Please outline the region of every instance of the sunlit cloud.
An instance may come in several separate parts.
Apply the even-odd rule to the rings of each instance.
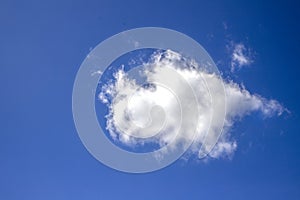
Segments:
[[[242,68],[242,67],[250,65],[253,61],[250,49],[246,47],[243,43],[237,43],[237,44],[232,42],[232,44],[229,48],[229,50],[231,53],[231,64],[230,62],[231,68],[231,72],[233,72]]]
[[[273,99],[268,99],[256,94],[252,94],[244,87],[230,80],[225,80],[213,73],[208,72],[192,60],[185,59],[179,54],[169,50],[164,52],[158,52],[153,55],[149,62],[143,64],[143,70],[142,75],[145,79],[147,84],[142,87],[137,80],[131,77],[122,69],[121,69],[114,74],[114,81],[104,85],[98,97],[102,102],[108,106],[109,112],[106,117],[107,119],[106,128],[112,139],[132,147],[136,145],[142,145],[146,142],[153,142],[161,147],[167,144],[171,145],[171,148],[178,148],[183,142],[193,141],[188,153],[198,156],[206,134],[209,127],[217,126],[211,119],[212,117],[211,96],[218,97],[219,93],[216,89],[214,95],[207,88],[207,84],[212,86],[222,84],[224,85],[226,97],[226,113],[222,135],[218,138],[214,138],[217,133],[207,137],[210,140],[218,140],[218,142],[209,155],[214,158],[231,157],[238,147],[238,143],[231,134],[231,128],[245,116],[255,112],[259,112],[265,117],[270,117],[280,115],[284,112],[283,106],[277,101]],[[191,96],[186,90],[183,85],[179,84],[171,91],[167,88],[155,83],[164,80],[176,82],[168,72],[169,69],[174,70],[189,83],[195,94],[198,100],[197,105],[189,105],[196,107],[195,113],[189,111],[185,116],[190,116],[190,123],[180,124],[181,116],[180,112],[185,112],[176,98],[176,94],[184,95],[188,100]],[[233,51],[232,64],[234,69],[239,66],[249,64],[250,61],[244,53],[246,48],[242,45],[238,43]],[[221,115],[222,109],[215,108],[217,113]],[[196,136],[194,139],[194,132],[193,125],[196,125]],[[193,118],[196,114],[198,118],[198,121]],[[144,138],[144,140],[140,140],[136,138]]]

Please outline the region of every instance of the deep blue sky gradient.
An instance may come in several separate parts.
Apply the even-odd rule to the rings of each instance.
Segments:
[[[300,133],[299,129],[300,75],[300,48],[299,3],[290,0],[278,1],[199,1],[60,1],[27,1],[1,0],[0,5],[0,143],[0,199],[6,200],[15,199],[50,199],[207,199],[300,199]],[[229,76],[239,83],[243,82],[250,91],[269,98],[275,98],[292,112],[278,118],[264,119],[259,114],[247,117],[233,128],[232,133],[238,142],[238,148],[232,160],[215,160],[205,163],[179,161],[163,170],[147,174],[135,175],[118,172],[101,164],[90,155],[80,141],[73,123],[71,101],[73,83],[79,66],[91,49],[100,42],[117,33],[128,29],[147,26],[155,26],[169,28],[185,33],[202,44],[216,62],[222,61],[218,66],[225,76]],[[246,43],[255,53],[255,62],[233,75],[229,73],[228,56],[225,46],[229,40]],[[229,27],[224,30],[224,22]]]

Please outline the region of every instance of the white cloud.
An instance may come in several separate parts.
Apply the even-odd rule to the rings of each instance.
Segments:
[[[236,70],[240,69],[245,66],[250,65],[253,61],[251,57],[251,51],[247,48],[246,48],[244,44],[240,43],[237,44],[233,43],[232,44],[230,48],[231,54],[231,71],[233,72]]]
[[[121,69],[114,75],[115,81],[107,84],[103,86],[102,91],[99,95],[99,99],[109,107],[109,113],[107,116],[107,128],[112,138],[130,146],[150,141],[161,145],[170,144],[171,148],[178,148],[184,142],[194,141],[189,150],[193,154],[198,155],[201,147],[204,143],[204,138],[209,127],[218,126],[211,121],[213,113],[212,108],[212,97],[219,98],[219,93],[217,89],[213,90],[208,90],[207,84],[213,87],[220,84],[224,84],[226,96],[226,112],[223,132],[216,145],[210,153],[211,157],[215,158],[232,156],[237,147],[237,143],[232,137],[230,133],[230,128],[243,117],[253,112],[260,112],[266,117],[270,117],[274,115],[281,115],[284,109],[276,100],[269,100],[258,95],[250,93],[243,87],[231,81],[226,81],[215,74],[209,73],[204,70],[194,62],[184,58],[179,54],[169,50],[162,53],[156,53],[150,61],[142,66],[144,70],[143,75],[147,82],[153,83],[142,87],[138,84],[138,80],[130,78],[130,76]],[[241,45],[236,52],[235,59],[239,62],[250,62],[242,60],[240,51]],[[185,80],[194,92],[197,102],[192,101],[193,95],[185,83]],[[207,136],[208,140],[215,141],[218,134],[212,134]],[[221,117],[222,109],[215,107],[217,113],[219,112]],[[184,97],[184,102],[179,101],[178,96]],[[185,121],[180,117],[188,116],[189,120]],[[191,127],[196,127],[196,138],[194,138],[194,129]],[[135,139],[137,138],[144,138],[145,140]]]
[[[92,71],[91,76],[98,75],[102,75],[104,73],[100,70],[98,70],[93,72]]]

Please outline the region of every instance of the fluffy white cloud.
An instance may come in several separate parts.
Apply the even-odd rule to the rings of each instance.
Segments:
[[[281,115],[284,109],[276,100],[268,100],[258,95],[251,94],[243,87],[231,81],[225,81],[219,76],[213,73],[209,73],[198,65],[193,61],[183,58],[180,54],[168,50],[168,51],[154,54],[152,60],[140,67],[142,72],[140,78],[133,78],[122,69],[114,74],[115,81],[104,85],[98,98],[109,107],[109,113],[107,116],[107,129],[114,140],[118,140],[124,144],[131,146],[148,142],[153,142],[162,147],[167,144],[172,148],[179,148],[182,143],[193,141],[189,151],[194,154],[200,156],[200,149],[211,142],[218,140],[218,142],[210,153],[210,156],[215,158],[232,156],[237,147],[237,142],[230,136],[230,129],[234,124],[238,120],[254,111],[262,113],[266,118],[275,115]],[[225,105],[226,109],[226,114],[222,115],[223,109],[213,106],[212,98],[221,99],[220,93],[218,85],[224,85],[226,97]],[[212,118],[214,113],[220,116],[224,116],[224,126],[221,136],[213,132],[218,125]],[[239,62],[250,62],[243,59],[241,47],[237,47],[235,58]],[[206,135],[208,128],[212,128],[212,133]],[[209,141],[206,145],[204,140]],[[181,117],[188,117],[188,120]],[[140,86],[143,81],[144,85]]]
[[[231,48],[232,53],[231,58],[231,70],[232,72],[243,67],[244,66],[246,66],[252,63],[251,54],[250,50],[246,48],[244,44],[240,43],[237,44],[233,43]]]

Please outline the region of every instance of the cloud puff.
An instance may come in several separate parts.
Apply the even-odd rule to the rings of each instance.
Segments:
[[[245,116],[253,112],[261,112],[263,116],[268,117],[276,115],[281,115],[284,109],[276,100],[269,100],[258,95],[252,94],[243,87],[231,81],[226,81],[216,74],[208,72],[194,61],[184,58],[179,54],[168,50],[164,52],[156,52],[148,63],[144,63],[141,67],[139,73],[140,78],[132,77],[122,69],[121,69],[114,74],[114,81],[104,85],[98,97],[104,103],[108,106],[109,112],[107,116],[106,128],[113,139],[129,146],[142,145],[148,142],[154,143],[161,147],[167,144],[174,148],[180,148],[181,144],[193,141],[191,146],[189,152],[200,157],[200,149],[205,147],[204,139],[211,141],[219,140],[209,155],[214,158],[225,157],[231,157],[239,144],[231,137],[230,130],[234,124]],[[213,112],[222,115],[223,110],[217,107],[212,107],[212,97],[219,99],[219,89],[210,90],[207,86],[216,87],[221,84],[224,85],[226,97],[226,113],[224,119],[223,131],[220,137],[215,133],[206,135],[207,131],[210,127],[218,126],[212,119]],[[249,62],[243,56],[243,46],[237,46],[234,58],[236,62],[246,63]],[[182,119],[182,116],[187,116],[188,120]],[[198,101],[193,101],[194,95]]]
[[[250,65],[253,61],[251,57],[251,51],[247,48],[246,48],[244,44],[240,43],[236,43],[238,44],[233,43],[231,48],[230,48],[232,52],[231,53],[231,72],[235,72],[234,71],[239,69],[243,67],[244,66]]]

